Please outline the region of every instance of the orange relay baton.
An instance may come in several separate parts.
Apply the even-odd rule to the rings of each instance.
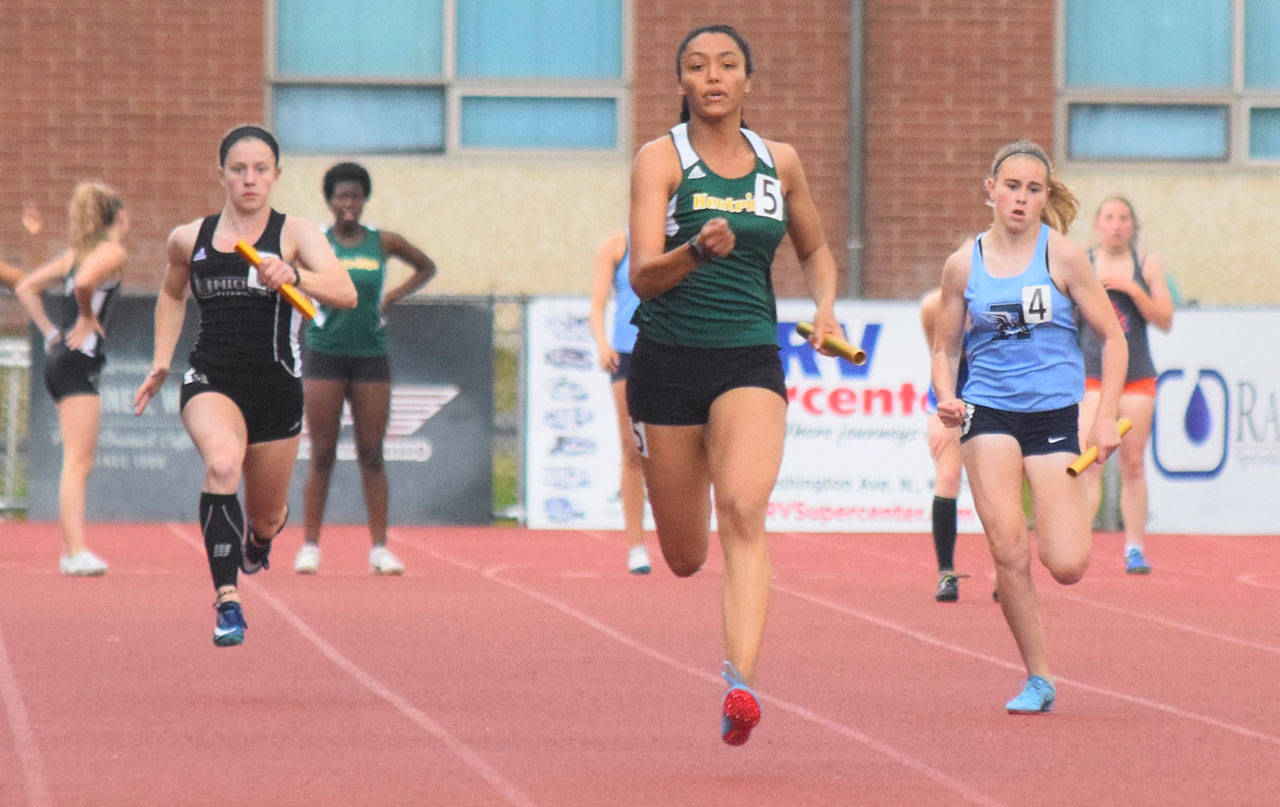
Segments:
[[[863,365],[867,359],[866,352],[859,347],[855,347],[839,337],[828,335],[823,338],[823,347],[855,365]],[[811,336],[814,330],[812,323],[805,321],[796,324],[796,332],[807,338]]]
[[[1096,445],[1091,445],[1075,459],[1065,470],[1070,477],[1075,478],[1097,459],[1098,450]],[[1132,425],[1129,418],[1120,418],[1117,422],[1118,433],[1122,436],[1128,432]]]
[[[293,307],[309,320],[314,320],[317,325],[323,325],[323,315],[317,309],[310,299],[289,283],[284,283],[279,286],[278,291]],[[255,267],[260,267],[262,258],[254,247],[245,241],[239,240],[235,245],[235,250],[250,263]]]

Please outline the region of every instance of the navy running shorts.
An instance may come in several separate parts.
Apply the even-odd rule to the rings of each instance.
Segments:
[[[961,443],[981,434],[1005,434],[1014,437],[1018,441],[1023,457],[1064,452],[1072,454],[1079,454],[1078,425],[1078,404],[1058,409],[1036,412],[1014,412],[995,409],[969,403],[962,430]]]

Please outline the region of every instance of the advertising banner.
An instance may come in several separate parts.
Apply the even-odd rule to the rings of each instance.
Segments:
[[[1178,310],[1170,334],[1150,330],[1152,352],[1159,375],[1154,423],[1146,463],[1150,516],[1147,530],[1157,533],[1221,534],[1280,534],[1280,379],[1280,362],[1266,356],[1266,347],[1280,330],[1280,312],[1257,310]]]
[[[481,524],[492,520],[492,312],[486,301],[475,304],[403,304],[388,311],[392,374],[391,414],[384,450],[390,492],[389,517],[393,524]],[[100,383],[101,418],[95,468],[89,479],[87,514],[91,521],[194,520],[203,479],[203,465],[179,419],[179,388],[199,317],[191,303],[166,386],[140,418],[133,415],[132,397],[151,367],[154,298],[126,297],[118,300],[107,345],[107,360]],[[32,335],[28,516],[33,519],[57,519],[61,444],[55,407],[43,383],[44,356],[40,336]],[[366,520],[349,410],[344,410],[337,462],[331,480],[326,522],[363,524]],[[290,490],[291,521],[300,524],[309,442],[304,432]]]
[[[812,302],[784,299],[778,305],[778,337],[789,396],[786,445],[781,471],[769,505],[768,526],[772,531],[877,532],[929,532],[934,473],[927,446],[924,400],[929,381],[928,357],[915,303],[838,302],[836,312],[851,340],[869,354],[866,364],[857,367],[816,353],[794,331],[795,322],[812,317]],[[581,298],[540,298],[529,306],[527,347],[526,510],[530,527],[620,529],[622,525],[618,493],[619,433],[606,374],[600,369],[587,322],[589,302]],[[966,485],[959,502],[961,532],[980,530]]]

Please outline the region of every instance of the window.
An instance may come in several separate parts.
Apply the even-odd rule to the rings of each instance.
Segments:
[[[623,0],[379,0],[376,11],[348,0],[275,0],[270,64],[274,129],[286,149],[305,152],[444,152],[568,150],[579,151],[618,151],[623,149],[624,79]]]
[[[1062,92],[1060,96],[1067,158],[1080,160],[1248,162],[1280,160],[1280,18],[1280,0],[1063,0]]]

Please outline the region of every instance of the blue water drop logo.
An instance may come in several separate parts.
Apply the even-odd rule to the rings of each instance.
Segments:
[[[1196,445],[1202,445],[1210,436],[1212,429],[1211,415],[1207,399],[1198,380],[1188,402],[1184,418],[1184,426],[1185,432],[1190,442]]]

